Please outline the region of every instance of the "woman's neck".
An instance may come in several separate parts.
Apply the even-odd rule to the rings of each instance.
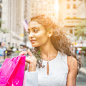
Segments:
[[[40,47],[41,55],[44,60],[50,60],[54,59],[57,55],[58,52],[54,47],[51,42],[52,41],[48,41],[46,44]]]

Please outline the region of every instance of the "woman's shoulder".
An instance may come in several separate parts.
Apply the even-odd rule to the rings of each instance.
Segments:
[[[78,68],[78,63],[76,58],[72,56],[67,56],[68,69],[70,72],[70,70]]]
[[[61,52],[62,51],[58,51],[59,55],[64,56],[62,57],[67,56],[66,54]]]

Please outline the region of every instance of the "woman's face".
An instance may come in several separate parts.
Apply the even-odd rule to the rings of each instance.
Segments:
[[[31,21],[29,24],[29,30],[28,28],[29,35],[29,39],[33,47],[39,47],[47,43],[48,39],[48,35],[47,32],[43,26],[35,21]]]

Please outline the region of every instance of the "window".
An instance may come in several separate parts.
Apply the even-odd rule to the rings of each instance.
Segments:
[[[17,44],[15,44],[16,49],[17,48]]]
[[[54,1],[52,1],[52,4],[54,4]]]
[[[70,21],[67,21],[67,23],[70,23]]]
[[[79,21],[76,21],[76,23],[79,23]]]
[[[81,23],[81,21],[78,22]]]
[[[48,4],[51,4],[49,1]]]
[[[37,11],[38,11],[38,8],[34,9]]]
[[[76,4],[73,4],[73,9],[76,9]]]
[[[10,49],[10,43],[8,41],[8,46]]]
[[[76,21],[76,23],[81,23],[81,21]]]
[[[12,47],[14,47],[14,43],[12,43]]]
[[[67,13],[67,18],[70,18],[70,13]]]
[[[51,14],[48,15],[51,16]]]
[[[54,11],[54,9],[50,9],[53,11]]]
[[[34,11],[34,9],[31,10]]]
[[[50,11],[51,11],[51,9],[47,9]]]
[[[27,0],[25,0],[25,3],[27,3]]]
[[[41,7],[39,10],[40,11],[42,11]]]
[[[70,28],[70,33],[73,34],[73,30],[71,29]]]
[[[75,37],[77,34],[78,33],[74,33]],[[74,32],[78,30],[76,29],[74,29]]]
[[[47,11],[47,9],[44,9],[44,11]]]
[[[51,8],[51,6],[49,5],[50,10]]]
[[[33,15],[34,15],[34,13],[30,14]]]
[[[71,21],[71,23],[74,23],[74,21]]]
[[[70,4],[67,4],[67,9],[70,9]]]
[[[76,13],[73,13],[73,18],[76,18]]]
[[[34,7],[34,4],[32,2],[32,7]]]
[[[54,12],[52,15],[53,16],[55,16]]]

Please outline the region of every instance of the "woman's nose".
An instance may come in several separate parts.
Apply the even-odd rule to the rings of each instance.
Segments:
[[[29,37],[33,37],[33,33],[31,31],[29,34]]]

